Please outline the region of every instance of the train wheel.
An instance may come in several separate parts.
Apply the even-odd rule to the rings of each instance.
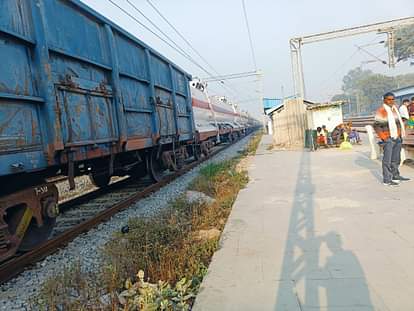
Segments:
[[[1,237],[0,242],[0,261],[3,261],[15,255],[17,251],[29,251],[37,247],[41,244],[47,241],[53,230],[58,212],[58,188],[52,183],[43,183],[0,197],[0,203],[2,218],[0,218],[1,229],[0,232]]]
[[[164,168],[161,162],[161,158],[157,158],[157,151],[155,147],[148,158],[147,163],[148,171],[152,179],[157,182],[161,181],[161,180],[163,176]]]
[[[201,150],[202,154],[207,158],[210,153],[210,148],[209,143],[208,141],[204,141],[201,145]]]
[[[89,176],[90,179],[92,183],[96,186],[100,188],[104,188],[105,187],[109,184],[111,177],[109,174],[109,172],[103,172],[105,173],[99,172],[100,173],[92,172]]]
[[[194,148],[194,157],[196,161],[200,160],[202,157],[202,153],[200,145],[195,145]]]
[[[42,226],[39,226],[35,218],[32,218],[24,234],[24,236],[17,250],[25,252],[32,250],[41,244],[47,241],[53,230],[58,214],[57,201],[57,197],[50,196],[46,198],[41,202],[42,210],[42,218],[43,222]],[[20,223],[24,223],[25,219],[24,218],[28,216],[31,217],[32,213],[28,207],[25,207],[23,211],[22,216]]]
[[[232,133],[229,133],[227,137],[227,141],[231,144],[233,141],[233,137]]]
[[[19,247],[19,251],[29,251],[35,248],[44,242],[46,242],[51,234],[55,225],[56,218],[45,217],[43,224],[40,228],[33,218],[31,222],[21,243]]]

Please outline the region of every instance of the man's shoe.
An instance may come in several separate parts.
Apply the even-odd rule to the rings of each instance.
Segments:
[[[392,181],[388,182],[384,182],[383,185],[388,186],[399,186],[399,183]]]
[[[392,179],[393,182],[402,182],[409,181],[412,179],[400,176],[397,177]]]

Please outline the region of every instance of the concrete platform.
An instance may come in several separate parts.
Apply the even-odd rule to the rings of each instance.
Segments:
[[[197,311],[257,310],[298,311],[364,311],[373,310],[414,311],[414,182],[403,183],[399,188],[384,187],[381,182],[380,162],[370,160],[367,146],[356,146],[352,151],[341,151],[337,149],[320,150],[316,152],[288,151],[267,151],[266,147],[271,142],[270,137],[265,136],[249,169],[250,181],[247,187],[240,192],[222,236],[221,247],[214,256],[193,309]],[[414,169],[404,166],[401,171],[403,176],[414,178]]]

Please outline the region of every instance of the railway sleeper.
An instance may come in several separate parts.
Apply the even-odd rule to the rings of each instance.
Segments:
[[[57,228],[61,227],[61,225],[68,226],[72,227],[81,223],[88,219],[91,216],[85,215],[81,215],[83,216],[75,217],[70,217],[61,219],[57,225],[56,229]]]
[[[59,217],[57,221],[59,222],[63,222],[68,220],[73,219],[88,217],[91,215],[95,215],[105,210],[108,206],[103,206],[100,208],[96,208],[92,209],[84,208],[76,209],[67,213],[63,214]]]

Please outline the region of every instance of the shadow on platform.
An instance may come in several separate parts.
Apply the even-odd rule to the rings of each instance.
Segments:
[[[354,163],[358,166],[365,169],[369,170],[369,171],[377,181],[382,182],[382,175],[381,168],[378,164],[378,163],[371,159],[370,160],[369,154],[362,152],[357,152],[361,155],[355,159]]]
[[[298,310],[322,310],[326,311],[353,310],[374,310],[371,301],[370,293],[364,272],[358,259],[352,251],[344,249],[342,245],[341,236],[336,232],[320,233],[315,229],[314,216],[314,201],[313,197],[315,190],[312,182],[310,153],[304,151],[302,155],[293,204],[289,222],[289,226],[281,270],[281,275],[277,276],[280,281],[275,306],[275,311]],[[367,168],[368,162],[361,156],[359,165]]]

